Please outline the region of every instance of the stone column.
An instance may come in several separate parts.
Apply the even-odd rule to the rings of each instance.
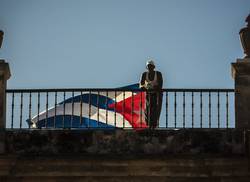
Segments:
[[[244,129],[248,129],[250,125],[250,58],[247,58],[243,59],[237,59],[236,63],[232,63],[232,75],[235,80],[235,116],[236,128]]]
[[[10,76],[9,64],[4,61],[5,60],[0,60],[0,153],[4,153],[5,145],[5,133],[6,115],[6,94],[5,92],[7,84],[7,80],[11,77]]]

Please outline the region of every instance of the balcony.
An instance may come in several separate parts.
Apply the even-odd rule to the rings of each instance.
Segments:
[[[145,99],[146,91],[136,88],[124,88],[120,89],[104,88],[99,89],[87,88],[79,88],[75,89],[12,89],[6,90],[7,96],[7,110],[6,129],[11,130],[61,130],[65,129],[69,130],[108,129],[127,129],[143,130],[148,129],[144,114],[145,112]],[[235,128],[234,102],[234,89],[163,89],[157,93],[163,94],[161,114],[156,130],[187,129],[231,129]]]

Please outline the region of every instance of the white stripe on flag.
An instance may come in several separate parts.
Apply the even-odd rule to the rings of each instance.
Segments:
[[[115,112],[99,108],[99,122],[100,122],[121,128],[126,127],[132,127],[128,121],[119,113],[116,113],[116,118],[115,116]],[[90,114],[90,120],[91,119],[97,121],[98,117],[98,108],[92,105],[91,104],[90,111],[89,108],[89,104],[83,103],[82,104],[82,117],[89,118]],[[56,107],[56,116],[62,115],[65,113],[65,115],[72,115],[72,103],[66,103],[65,106],[65,112],[64,110],[64,105],[62,104]],[[46,110],[40,113],[39,116],[39,120],[41,120],[46,119],[46,115],[47,115],[48,118],[53,117],[55,116],[55,107],[48,109],[47,114],[46,113]],[[74,103],[74,109],[73,116],[81,116],[81,108],[80,103]],[[32,123],[36,123],[38,119],[38,117],[36,114],[31,120]],[[106,111],[108,116],[106,119]],[[124,120],[124,125],[123,123]]]

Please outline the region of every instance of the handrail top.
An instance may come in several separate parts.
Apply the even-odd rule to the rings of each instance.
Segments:
[[[6,89],[6,92],[9,93],[23,93],[42,92],[84,92],[88,91],[95,92],[117,91],[131,91],[136,92],[145,91],[147,90],[137,89],[133,89],[115,88],[58,88],[40,89],[31,89],[27,88],[29,89]],[[159,91],[166,92],[234,92],[235,90],[236,89],[222,88],[194,88],[196,89],[190,88],[164,88]]]

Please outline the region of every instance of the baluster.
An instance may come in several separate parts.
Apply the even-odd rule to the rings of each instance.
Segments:
[[[123,128],[125,128],[125,119],[124,114],[125,116],[125,91],[123,91],[123,112],[122,110],[123,114]]]
[[[63,95],[63,121],[62,119],[63,124],[63,128],[65,128],[65,103],[66,97],[66,93],[64,90]]]
[[[174,92],[174,123],[175,129],[177,126],[177,107],[176,96],[176,92]]]
[[[56,122],[57,108],[57,91],[55,92],[55,96],[54,109],[55,107],[54,112],[54,128],[56,128]]]
[[[71,118],[71,123],[70,126],[71,124],[70,128],[74,127],[73,126],[74,112],[74,91],[72,91],[72,99],[71,103],[72,105]]]
[[[183,91],[183,126],[185,129],[185,91]]]
[[[106,108],[106,124],[108,124],[108,91],[106,91],[106,104],[105,102]]]
[[[168,92],[167,90],[165,94],[166,96],[166,128],[168,128]]]
[[[15,98],[15,94],[13,91],[12,96],[12,103],[11,116],[11,129],[13,129],[14,117],[14,102]]]
[[[38,99],[37,112],[37,123],[39,123],[40,111],[40,92],[38,92]],[[43,125],[41,125],[40,130],[42,126]]]
[[[20,129],[22,129],[22,124],[23,110],[23,92],[21,92],[21,99],[20,103],[21,101],[20,108]]]
[[[155,124],[155,128],[160,128],[160,121],[159,120],[160,119],[160,113],[159,113],[159,118],[157,118],[158,119],[157,121],[155,121],[157,123]],[[158,92],[158,91],[156,93],[157,102],[156,103],[158,105],[159,104],[160,93],[161,91]],[[158,113],[157,113],[157,117],[158,117]],[[159,106],[158,106],[159,107]],[[158,111],[157,112],[158,112]]]
[[[133,112],[134,110],[134,98],[133,91],[131,91],[132,95],[131,109],[132,122],[134,126],[135,123],[134,122]]]
[[[83,95],[82,94],[82,90],[81,92],[80,95],[81,93],[80,106],[80,125],[82,125],[82,113],[83,115],[82,111],[83,107],[82,106],[82,99]],[[98,110],[99,112],[99,109]]]
[[[211,92],[209,90],[209,128],[211,128]]]
[[[117,101],[116,96],[117,98],[117,93],[115,89],[115,100],[114,113],[114,124],[116,128],[116,112],[117,102],[116,104]]]
[[[28,126],[30,130],[31,118],[31,105],[32,95],[30,91],[29,94],[29,126]]]
[[[98,120],[97,125],[99,128],[99,101],[100,97],[99,99],[100,95],[100,92],[98,91],[97,104],[97,122]]]
[[[194,128],[194,93],[193,91],[191,96],[192,98],[192,104],[191,102],[192,110],[192,128]]]
[[[88,124],[88,130],[90,127],[91,113],[91,97],[92,99],[91,94],[92,94],[90,90],[89,93],[89,111],[88,115],[89,113]]]
[[[45,128],[47,128],[48,120],[48,92],[46,92],[46,115]]]
[[[203,95],[201,90],[200,95],[200,125],[202,129],[203,125],[203,120],[202,122],[203,118],[203,112],[202,114],[203,108]]]
[[[228,92],[226,92],[226,128],[228,128],[229,122],[229,103],[228,96]]]
[[[217,116],[218,124],[218,128],[220,128],[220,95],[218,91],[217,94]]]

